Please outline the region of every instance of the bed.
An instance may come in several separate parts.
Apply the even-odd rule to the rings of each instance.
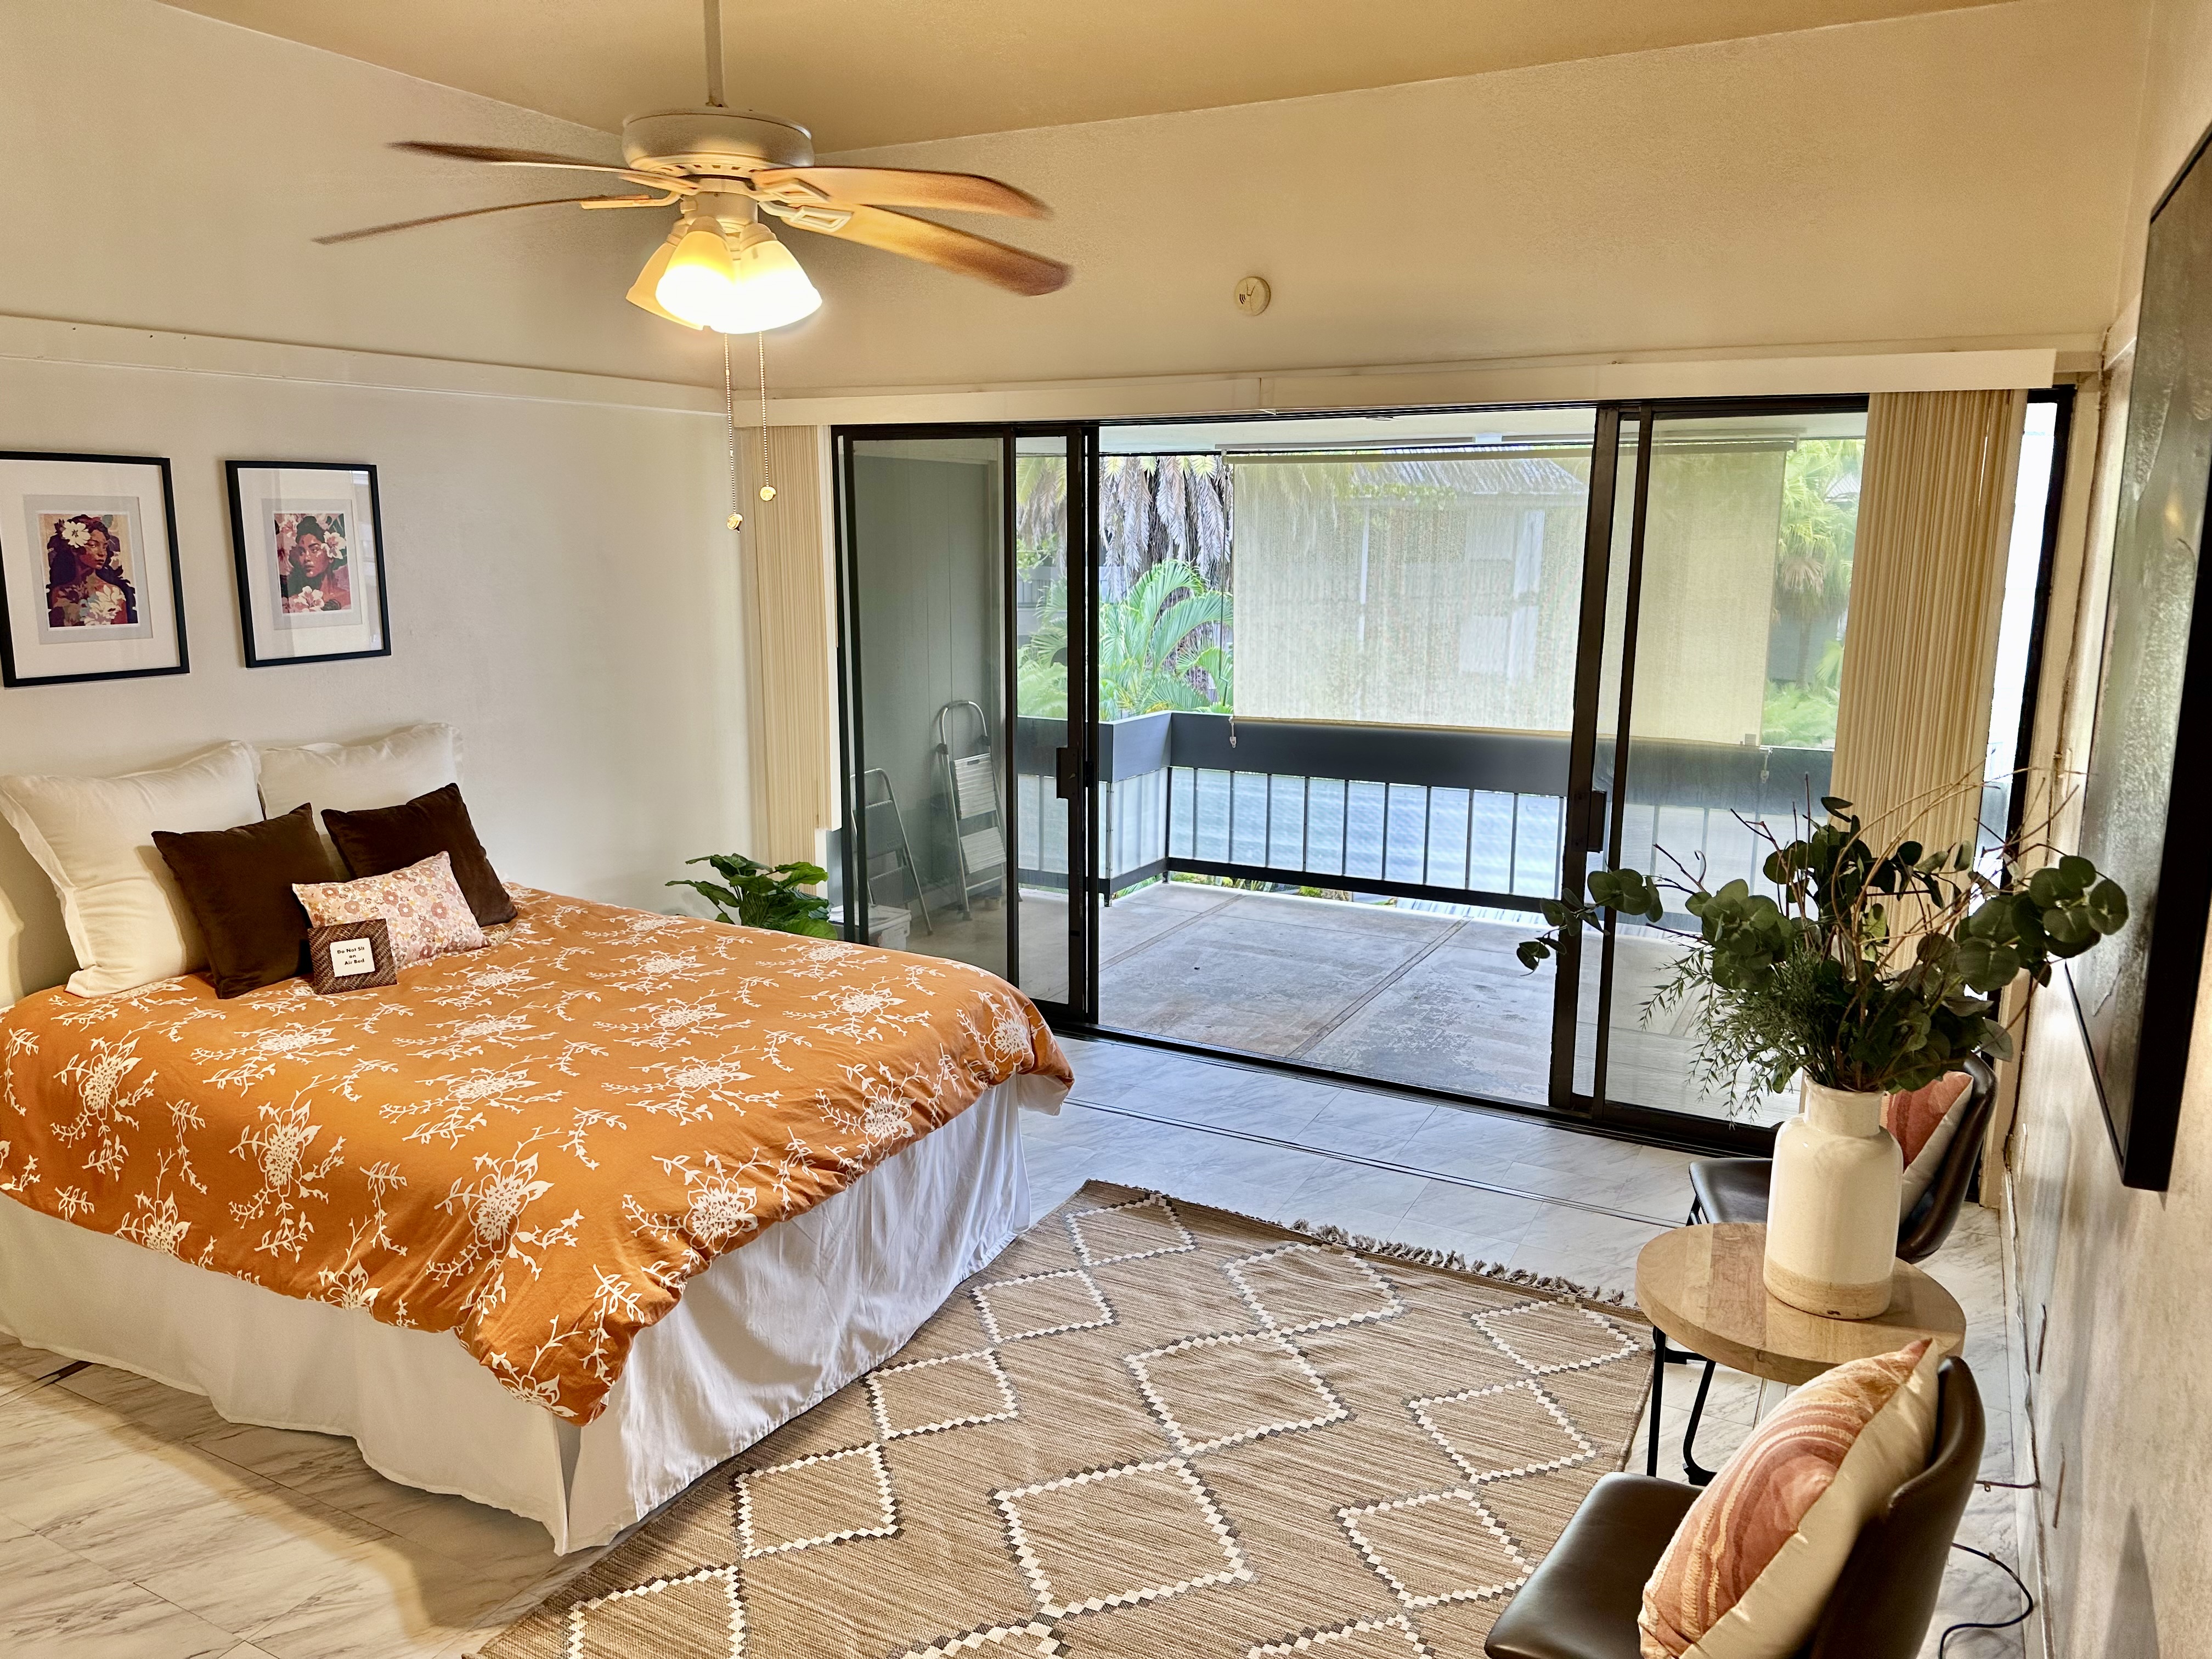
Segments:
[[[605,1541],[720,1461],[884,1359],[1027,1223],[1018,1110],[1056,1109],[1072,1078],[1035,1007],[1000,979],[956,963],[629,910],[518,888],[518,917],[485,948],[410,968],[395,987],[323,998],[296,980],[222,1002],[191,975],[96,1000],[41,992],[0,1018],[0,1323],[25,1342],[200,1391],[228,1419],[350,1436],[372,1465],[395,1480],[495,1504],[543,1522],[563,1552]]]

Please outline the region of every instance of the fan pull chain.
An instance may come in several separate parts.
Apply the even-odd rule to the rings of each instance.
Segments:
[[[726,527],[733,532],[742,529],[744,520],[738,506],[740,489],[737,453],[738,434],[734,412],[733,376],[729,337],[726,334],[722,336],[725,377],[726,424],[731,510],[726,520]]]
[[[760,428],[763,482],[758,493],[763,502],[772,501],[776,493],[775,486],[769,479],[770,467],[769,421],[766,381],[765,334],[764,331],[756,334],[759,379]]]

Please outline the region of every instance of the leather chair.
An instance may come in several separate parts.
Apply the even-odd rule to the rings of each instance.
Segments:
[[[1978,1165],[1995,1101],[1996,1077],[1990,1066],[1978,1056],[1968,1056],[1962,1067],[1971,1079],[1959,1125],[1920,1200],[1900,1220],[1895,1254],[1906,1262],[1917,1263],[1936,1252],[1953,1230]],[[1687,1219],[1692,1223],[1765,1223],[1772,1162],[1768,1159],[1730,1158],[1698,1160],[1689,1165],[1694,1200]],[[1712,1474],[1694,1461],[1694,1443],[1716,1363],[1704,1358],[1705,1366],[1684,1437],[1683,1456],[1686,1469],[1696,1485],[1706,1484]],[[1668,1346],[1663,1351],[1666,1363],[1684,1363],[1704,1357]]]
[[[1933,1450],[1927,1468],[1897,1488],[1887,1506],[1864,1525],[1811,1638],[1793,1659],[1916,1659],[1930,1624],[1951,1544],[1978,1475],[1984,1433],[1983,1407],[1970,1369],[1955,1357],[1939,1367],[1939,1415]],[[1589,1493],[1555,1546],[1498,1619],[1485,1644],[1491,1659],[1638,1659],[1638,1616],[1644,1587],[1680,1522],[1698,1494],[1697,1487],[1640,1475],[1606,1475]]]

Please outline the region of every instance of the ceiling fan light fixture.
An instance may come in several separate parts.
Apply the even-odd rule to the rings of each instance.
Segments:
[[[673,252],[684,231],[681,221],[653,253],[625,296],[629,301],[653,315],[696,331],[704,325],[689,321],[660,304],[657,296],[658,285],[668,269]]]
[[[653,289],[658,304],[678,319],[696,327],[720,326],[717,318],[728,304],[737,284],[736,271],[725,236],[718,224],[692,220],[668,253],[666,264]]]
[[[734,283],[728,298],[709,325],[724,333],[757,333],[787,325],[813,313],[823,305],[822,297],[794,257],[764,225],[755,222],[745,227],[734,239]]]

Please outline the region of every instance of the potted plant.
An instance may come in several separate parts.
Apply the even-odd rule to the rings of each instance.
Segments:
[[[1542,911],[1551,930],[1517,946],[1519,959],[1532,970],[1557,950],[1562,933],[1613,911],[1688,942],[1644,1011],[1646,1018],[1695,998],[1702,1019],[1698,1071],[1708,1087],[1739,1103],[1761,1089],[1779,1092],[1802,1076],[1803,1110],[1778,1133],[1771,1180],[1765,1277],[1768,1291],[1790,1304],[1835,1317],[1870,1318],[1888,1307],[1899,1206],[1899,1149],[1881,1124],[1886,1095],[1926,1085],[1975,1053],[2009,1059],[2013,1040],[1995,1012],[1995,997],[2021,973],[2048,984],[2052,961],[2081,954],[2126,922],[2126,896],[2087,859],[2069,854],[2005,884],[1977,869],[1970,845],[1929,850],[1915,841],[1870,842],[1848,800],[1824,797],[1825,821],[1794,819],[1786,845],[1762,823],[1740,819],[1769,849],[1761,870],[1771,895],[1734,879],[1716,889],[1670,858],[1680,879],[1611,868],[1589,876],[1587,902],[1547,902]],[[2015,872],[2051,848],[2006,848],[2002,867]],[[1698,930],[1667,927],[1670,889]]]
[[[830,921],[828,898],[804,890],[827,881],[827,870],[811,863],[794,861],[770,867],[740,854],[715,854],[687,860],[687,864],[708,863],[724,879],[720,882],[695,878],[672,880],[666,885],[690,887],[714,904],[718,919],[726,922],[811,937],[834,939],[838,933]]]

